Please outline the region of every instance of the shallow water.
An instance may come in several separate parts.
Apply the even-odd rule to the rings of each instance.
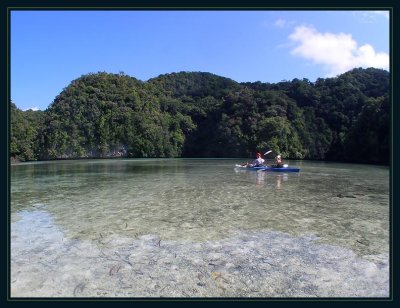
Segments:
[[[93,160],[46,162],[15,165],[11,166],[11,279],[12,293],[16,296],[284,296],[385,296],[388,290],[389,220],[389,168],[379,166],[293,161],[288,163],[302,168],[300,172],[285,174],[238,170],[233,167],[239,160],[183,159],[130,160]],[[242,262],[247,258],[261,267],[263,259],[257,259],[261,252],[264,256],[274,251],[264,243],[266,239],[274,240],[277,236],[288,243],[289,251],[275,240],[276,258],[293,254],[301,239],[308,238],[312,239],[302,246],[301,261],[296,257],[291,265],[297,272],[307,263],[314,274],[313,263],[303,261],[326,255],[326,251],[344,251],[340,258],[348,261],[351,254],[352,270],[359,267],[360,280],[353,282],[358,285],[374,285],[375,277],[381,277],[374,290],[368,289],[346,293],[343,282],[347,274],[334,279],[337,291],[327,291],[332,285],[319,289],[315,286],[287,293],[289,281],[281,291],[266,288],[264,284],[246,288],[245,276],[252,273],[242,271],[235,281],[233,266],[215,271],[208,264]],[[153,260],[160,252],[154,252],[154,248],[169,247],[171,255],[165,255],[165,268],[159,268],[160,272],[177,267],[177,277],[139,280],[148,266],[155,268],[147,263],[134,270],[132,260]],[[113,262],[120,262],[120,268],[127,267],[127,273],[117,280],[131,286],[128,292],[119,285],[110,284],[106,278],[123,274]],[[196,264],[202,268],[201,275],[210,279],[209,283],[186,281]],[[251,240],[265,245],[257,251],[242,251],[242,255],[232,253]],[[225,285],[216,294],[212,284],[223,281],[211,273],[226,273]],[[163,293],[156,287],[170,278],[177,283],[182,283],[181,288],[164,286]],[[281,276],[274,281],[283,283],[289,274],[277,271]],[[100,257],[121,254],[121,251],[125,252],[125,258]],[[227,248],[213,257],[208,256],[222,247]],[[145,285],[142,289],[134,289],[133,282]],[[182,251],[181,258],[174,257],[172,251]],[[196,245],[202,246],[202,254],[196,255]],[[191,293],[191,283],[199,288],[198,292]],[[33,273],[36,279],[42,283],[32,283]],[[142,275],[132,276],[135,271],[141,271]],[[349,272],[349,268],[343,267],[343,273]],[[52,279],[49,270],[56,273]],[[80,268],[87,261],[87,268]],[[88,262],[94,259],[99,263]]]

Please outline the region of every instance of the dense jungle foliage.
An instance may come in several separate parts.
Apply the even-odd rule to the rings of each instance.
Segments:
[[[390,156],[390,124],[389,73],[383,70],[358,68],[334,78],[319,79],[314,82],[296,79],[273,84],[257,82],[238,83],[232,80],[209,73],[195,72],[182,72],[162,75],[144,82],[124,74],[94,73],[85,75],[73,81],[59,94],[46,111],[21,111],[11,102],[11,132],[10,147],[11,155],[23,161],[67,158],[130,157],[253,157],[256,151],[273,150],[286,158],[328,160],[389,164]]]

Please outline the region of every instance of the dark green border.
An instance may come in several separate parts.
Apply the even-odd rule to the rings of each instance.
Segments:
[[[396,207],[398,201],[396,187],[398,171],[398,164],[396,158],[400,158],[398,149],[399,115],[398,89],[400,85],[397,78],[399,67],[396,56],[399,52],[398,44],[400,11],[398,1],[390,0],[367,0],[363,1],[357,0],[338,1],[284,0],[245,1],[241,0],[227,1],[158,1],[150,0],[131,1],[113,0],[99,1],[91,0],[73,1],[63,0],[21,1],[4,0],[0,2],[1,12],[1,32],[3,44],[1,49],[1,70],[3,79],[2,86],[2,108],[0,124],[1,140],[4,149],[1,153],[3,182],[1,186],[2,190],[2,213],[4,218],[2,226],[3,242],[5,246],[4,253],[1,254],[4,262],[0,273],[2,304],[21,304],[34,302],[41,305],[46,304],[61,304],[61,302],[84,302],[84,304],[95,304],[120,301],[137,303],[142,302],[160,303],[166,302],[187,304],[197,302],[207,304],[213,302],[219,304],[249,304],[253,303],[270,304],[280,302],[298,304],[312,304],[316,303],[325,304],[335,302],[340,305],[351,302],[358,302],[362,304],[394,304],[399,294],[398,279],[398,267],[395,262],[396,244],[398,229],[394,223],[399,211]],[[37,10],[35,9],[64,10],[97,10],[101,9],[112,10],[228,10],[321,10],[387,9],[391,10],[391,34],[390,63],[392,94],[391,138],[392,142],[390,176],[391,210],[391,237],[391,290],[389,299],[329,299],[231,299],[227,298],[223,299],[148,299],[144,298],[132,299],[54,299],[50,298],[34,299],[10,299],[9,286],[10,271],[9,266],[9,236],[10,232],[9,219],[10,167],[8,147],[9,131],[10,70],[10,57],[9,14],[10,10]]]

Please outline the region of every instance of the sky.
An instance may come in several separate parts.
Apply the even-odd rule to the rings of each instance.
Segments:
[[[390,28],[389,11],[325,11],[288,11],[267,10],[257,11],[64,11],[13,10],[10,14],[10,75],[11,101],[23,110],[45,110],[52,103],[56,96],[74,80],[86,74],[99,72],[118,73],[123,72],[127,75],[145,81],[163,74],[183,71],[198,72],[208,72],[240,82],[253,82],[258,81],[270,83],[305,78],[313,82],[318,78],[334,77],[357,67],[373,67],[389,70],[390,46]]]

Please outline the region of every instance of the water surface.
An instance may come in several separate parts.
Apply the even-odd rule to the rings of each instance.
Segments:
[[[294,161],[288,162],[301,168],[300,173],[270,173],[234,169],[234,165],[242,160],[204,159],[123,159],[117,160],[92,160],[43,162],[15,165],[11,167],[11,245],[13,277],[17,277],[19,263],[29,268],[29,263],[24,258],[28,255],[48,250],[48,254],[65,254],[74,245],[101,245],[102,249],[120,248],[135,240],[139,241],[149,236],[157,238],[157,243],[185,243],[207,245],[245,234],[281,234],[295,238],[313,238],[313,244],[324,245],[346,249],[357,257],[381,262],[389,252],[389,171],[387,167],[365,165]],[[22,292],[20,286],[13,289],[18,295]],[[31,290],[26,290],[26,294],[37,294]],[[81,289],[74,287],[74,295]]]
[[[389,192],[388,169],[384,167],[344,164],[299,162],[292,163],[302,168],[301,173],[269,173],[234,169],[234,160],[101,160],[36,163],[12,166],[11,177],[11,204],[12,220],[18,219],[18,212],[41,209],[49,212],[57,224],[71,237],[81,239],[91,239],[101,234],[116,233],[131,236],[155,234],[164,239],[184,239],[199,241],[224,238],[235,229],[281,231],[293,234],[317,234],[322,240],[347,245],[367,254],[387,249],[388,229]]]

